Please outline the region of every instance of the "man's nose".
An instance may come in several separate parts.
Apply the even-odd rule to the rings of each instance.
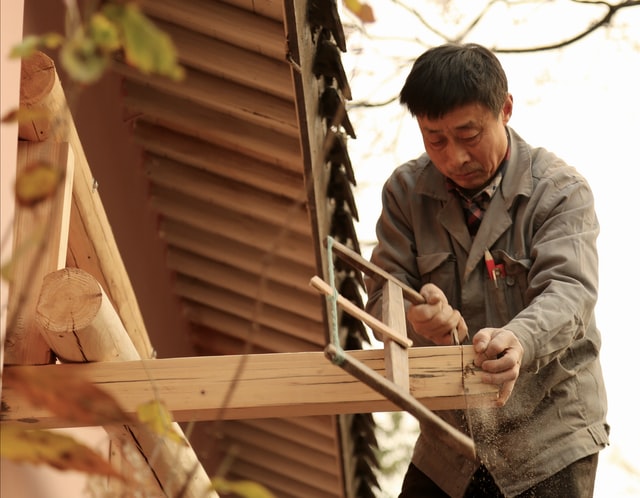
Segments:
[[[470,156],[466,148],[452,140],[449,142],[445,152],[447,164],[449,169],[456,169],[466,163],[470,160]]]

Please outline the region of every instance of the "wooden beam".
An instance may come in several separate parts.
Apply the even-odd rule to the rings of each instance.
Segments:
[[[140,357],[115,310],[97,280],[81,269],[69,268],[50,273],[45,277],[37,306],[36,320],[52,349],[61,360],[77,362],[99,361],[111,364],[126,360],[135,361]],[[177,445],[165,438],[154,433],[144,425],[128,424],[124,426],[108,425],[105,429],[113,444],[128,443],[130,450],[139,453],[146,464],[144,482],[155,483],[166,497],[179,496],[186,498],[214,498],[218,495],[210,490],[210,480],[178,424],[174,422],[171,429],[183,438],[187,445]]]
[[[35,326],[34,319],[36,305],[41,282],[45,275],[64,266],[67,249],[68,232],[72,191],[71,187],[74,175],[74,156],[68,143],[46,142],[19,142],[17,171],[18,175],[36,162],[43,161],[55,168],[65,178],[52,197],[41,202],[35,206],[25,207],[16,202],[14,226],[14,242],[11,279],[9,291],[7,314],[7,331],[3,361],[7,364],[46,364],[52,361],[51,351]],[[48,125],[39,125],[38,129],[48,129]]]
[[[377,392],[327,360],[323,352],[290,353],[161,359],[144,361],[9,367],[19,369],[35,369],[34,374],[45,377],[56,369],[67,376],[83,376],[113,396],[126,413],[133,414],[138,406],[156,396],[164,402],[177,421],[195,421],[224,419],[242,419],[374,412],[399,410],[397,406]],[[498,388],[481,382],[473,365],[473,346],[440,346],[409,349],[410,394],[430,410],[455,409],[483,406],[495,406]],[[68,427],[69,422],[52,415],[46,409],[29,406],[11,387],[5,387],[2,394],[2,423],[28,423],[30,427]],[[384,377],[384,350],[357,350],[348,353]],[[235,389],[226,407],[222,404],[229,389]],[[465,370],[465,386],[462,385],[461,354]]]

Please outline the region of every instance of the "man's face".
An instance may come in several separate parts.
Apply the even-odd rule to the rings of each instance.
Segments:
[[[501,111],[497,117],[483,105],[475,103],[462,106],[446,114],[439,119],[431,120],[425,116],[418,116],[417,119],[427,153],[438,170],[462,188],[470,190],[479,189],[491,179],[506,154],[508,142],[505,130],[505,126],[511,117],[513,101],[509,93]]]

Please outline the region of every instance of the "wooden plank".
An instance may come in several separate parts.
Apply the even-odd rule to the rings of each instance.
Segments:
[[[151,88],[126,80],[123,101],[124,105],[131,114],[140,114],[141,119],[159,124],[169,129],[206,140],[214,144],[232,149],[250,157],[269,162],[294,172],[302,171],[299,139],[245,121],[229,115],[205,108],[195,103],[157,91]]]
[[[224,236],[229,239],[234,240],[268,253],[306,265],[313,264],[315,256],[311,238],[287,230],[281,226],[246,218],[235,212],[224,209],[219,209],[215,217],[203,217],[202,213],[208,208],[206,203],[188,198],[184,196],[157,186],[152,186],[151,191],[153,205],[162,216],[190,226],[194,226],[203,231]]]
[[[202,169],[222,177],[229,178],[236,181],[293,199],[299,199],[304,188],[304,182],[302,171],[294,171],[277,167],[273,164],[254,158],[250,158],[235,151],[221,147],[196,137],[183,134],[143,121],[138,121],[133,131],[136,142],[154,156],[166,157],[178,162]]]
[[[255,0],[225,0],[225,2],[266,17],[281,22],[283,21],[283,4],[282,0],[268,0],[256,2]]]
[[[167,264],[169,268],[183,274],[226,289],[230,291],[271,305],[319,322],[322,320],[322,312],[321,301],[316,294],[308,290],[303,292],[282,284],[270,281],[267,276],[253,275],[240,269],[228,266],[174,249],[169,248],[167,256]]]
[[[228,479],[233,480],[240,480],[249,478],[249,480],[261,483],[276,496],[282,498],[344,498],[345,496],[343,489],[345,483],[341,480],[336,480],[335,486],[330,490],[317,488],[314,482],[303,482],[293,479],[284,478],[268,470],[247,462],[239,460],[229,469]]]
[[[313,350],[324,347],[326,342],[325,331],[325,324],[294,313],[283,312],[282,308],[275,307],[265,303],[257,303],[255,299],[228,292],[227,290],[216,286],[205,285],[201,282],[178,275],[175,280],[174,287],[176,294],[186,299],[187,315],[192,319],[203,314],[208,309],[217,308],[223,310],[227,314],[237,317],[243,320],[250,320],[277,333],[296,338],[308,345],[298,351]],[[317,347],[310,348],[309,344],[313,344]],[[244,336],[242,332],[237,336]]]
[[[277,97],[293,101],[292,84],[289,65],[286,59],[286,54],[283,49],[282,57],[274,59],[180,27],[168,22],[158,21],[157,25],[171,37],[179,53],[179,58],[186,66],[190,66],[211,74],[220,76],[242,85],[259,89]],[[283,48],[286,47],[284,38],[282,38]]]
[[[275,437],[279,437],[293,441],[300,441],[304,440],[306,447],[318,452],[332,457],[336,451],[335,426],[332,416],[323,415],[318,417],[297,417],[285,419],[276,418],[262,419],[249,419],[232,422],[255,428],[260,431],[271,434]],[[328,421],[326,425],[321,424],[324,420]],[[322,421],[318,422],[321,417]]]
[[[244,216],[275,224],[279,224],[294,232],[309,236],[311,232],[308,215],[303,203],[283,196],[266,192],[261,189],[218,176],[200,169],[187,166],[168,159],[157,158],[146,161],[147,176],[152,183],[160,185],[166,189],[170,189],[209,204],[209,212],[214,212],[219,206],[235,211]]]
[[[304,431],[293,431],[296,436],[291,435],[291,430],[295,428],[292,424],[284,424],[279,432],[266,430],[250,424],[248,420],[243,421],[225,421],[225,436],[250,444],[270,453],[278,455],[283,458],[303,459],[305,454],[309,456],[314,455],[308,461],[318,468],[328,469],[335,464],[335,443],[329,445],[328,449],[317,450],[313,444],[307,444],[308,432]],[[335,441],[334,434],[329,441]],[[305,445],[300,445],[303,440]]]
[[[327,360],[322,352],[290,353],[161,359],[110,363],[16,366],[10,368],[29,369],[36,375],[46,377],[55,369],[66,376],[83,376],[114,397],[126,413],[133,415],[137,406],[157,396],[164,402],[177,421],[214,420],[221,416],[227,419],[238,419],[358,413],[399,410],[397,406],[380,394]],[[483,384],[473,365],[473,346],[413,347],[409,352],[411,394],[425,406],[434,410],[496,405],[497,386]],[[25,422],[31,427],[67,427],[70,423],[50,414],[45,409],[28,406],[11,386],[5,386],[2,395],[2,423]],[[352,356],[384,376],[384,354],[382,350],[348,351]],[[460,370],[461,350],[465,367],[465,395]],[[221,406],[228,390],[233,387],[234,391],[227,406]]]
[[[140,3],[146,13],[152,16],[219,39],[228,41],[233,44],[274,58],[281,59],[285,58],[284,29],[282,23],[247,10],[230,5],[225,2],[206,0],[191,0],[187,2],[180,0],[142,0]]]
[[[315,273],[315,268],[311,265],[298,263],[282,257],[278,253],[270,254],[234,240],[215,234],[205,232],[171,220],[162,220],[160,227],[161,235],[167,244],[203,257],[215,260],[223,264],[242,268],[249,273],[256,275],[262,275],[270,281],[277,282],[288,285],[302,291],[309,292],[308,276]]]
[[[292,335],[284,332],[280,329],[261,324],[259,319],[260,309],[254,302],[254,307],[250,314],[242,316],[231,314],[220,303],[215,307],[200,307],[186,302],[186,316],[191,322],[206,326],[207,330],[202,332],[209,337],[214,351],[223,334],[236,339],[240,345],[244,342],[251,345],[261,351],[278,352],[312,351],[321,349],[326,341],[323,327],[314,327],[317,334],[316,338],[310,337],[312,331],[307,331],[307,337],[302,337],[301,334]],[[284,315],[289,312],[281,310]],[[239,350],[243,350],[242,345]]]
[[[186,76],[182,81],[177,81],[152,75],[145,75],[134,68],[121,62],[114,62],[114,71],[126,78],[143,85],[147,85],[163,92],[192,101],[206,107],[290,136],[298,136],[299,131],[297,126],[294,102],[268,94],[192,68],[186,68]]]
[[[393,330],[402,338],[407,338],[407,334],[404,303],[402,292],[401,288],[392,281],[387,281],[383,287],[382,304],[382,321]],[[405,392],[409,392],[409,378],[408,355],[407,348],[390,339],[385,337],[384,344],[386,372],[386,378],[397,385],[399,389]]]
[[[50,349],[40,334],[34,319],[40,284],[45,275],[64,266],[67,249],[74,169],[74,155],[68,143],[46,142],[19,142],[17,171],[18,175],[36,162],[43,161],[52,166],[61,174],[64,180],[53,196],[32,207],[23,206],[17,203],[15,208],[12,274],[9,291],[7,314],[7,331],[4,354],[5,364],[45,364],[53,361]]]
[[[328,468],[335,470],[335,457],[328,463],[310,459],[315,456],[298,446],[296,451],[286,454],[278,454],[272,449],[259,447],[252,441],[242,437],[241,442],[243,450],[238,456],[238,460],[246,463],[255,468],[266,469],[281,481],[294,481],[315,487],[325,493],[330,493],[335,490],[340,481],[340,474],[336,472],[328,472]],[[279,442],[274,442],[273,446],[278,446]]]

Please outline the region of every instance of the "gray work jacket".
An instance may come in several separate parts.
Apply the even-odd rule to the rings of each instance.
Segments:
[[[470,410],[470,431],[461,411],[438,411],[442,418],[475,439],[479,462],[470,462],[422,430],[414,451],[413,463],[453,497],[462,496],[469,480],[481,462],[487,467],[505,495],[513,497],[583,457],[597,452],[608,444],[607,401],[599,359],[601,339],[593,317],[598,287],[598,260],[596,242],[599,231],[592,192],[587,182],[576,170],[545,149],[531,147],[510,128],[511,152],[500,187],[491,201],[475,239],[469,235],[457,197],[448,191],[444,176],[437,171],[426,154],[397,168],[383,186],[383,210],[376,227],[378,240],[371,261],[417,290],[430,281],[443,290],[452,306],[461,312],[472,336],[483,327],[504,327],[514,332],[524,347],[523,365],[513,392],[505,407]],[[380,318],[381,282],[366,278],[368,297],[367,310]],[[484,250],[488,248],[497,264],[503,264],[506,274],[494,281],[489,279],[484,260]],[[416,346],[431,345],[426,339],[409,330]]]

